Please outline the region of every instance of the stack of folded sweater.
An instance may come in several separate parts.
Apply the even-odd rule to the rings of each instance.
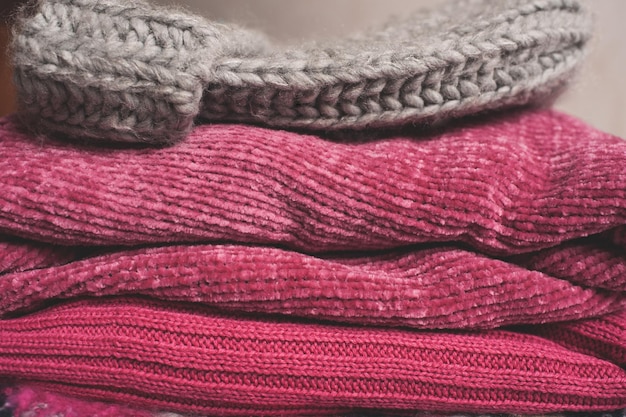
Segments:
[[[575,0],[451,1],[437,11],[413,14],[380,30],[328,44],[280,49],[255,32],[211,22],[180,12],[122,0],[44,0],[17,25],[13,53],[21,113],[0,120],[0,373],[5,403],[0,414],[25,417],[138,416],[435,416],[475,414],[625,415],[626,388],[626,142],[556,111],[520,105],[544,103],[563,87],[581,60],[590,32],[588,15]]]

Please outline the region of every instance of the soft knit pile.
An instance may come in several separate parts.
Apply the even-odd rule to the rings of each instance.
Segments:
[[[569,116],[550,111],[524,112],[464,123],[430,135],[401,135],[365,143],[333,143],[315,136],[237,125],[209,125],[197,127],[179,147],[126,149],[79,146],[60,141],[33,139],[22,127],[8,118],[0,122],[1,142],[5,157],[0,160],[0,180],[6,187],[0,198],[0,233],[66,245],[129,245],[208,241],[220,241],[278,245],[310,253],[352,250],[380,250],[418,243],[461,242],[489,255],[507,256],[552,247],[571,240],[623,227],[626,222],[626,174],[623,170],[626,146],[619,138],[604,134]]]
[[[427,249],[408,252],[401,251],[382,256],[347,259],[319,258],[271,248],[225,245],[188,245],[124,251],[92,257],[67,264],[17,273],[8,273],[0,278],[0,292],[6,295],[0,301],[0,314],[32,308],[49,299],[126,294],[139,294],[171,300],[203,302],[233,310],[268,313],[279,313],[337,321],[437,329],[493,328],[505,325],[539,323],[580,319],[620,310],[626,305],[623,287],[614,292],[588,288],[591,283],[573,284],[558,275],[552,276],[455,248]],[[610,263],[593,262],[593,268],[611,271]],[[616,276],[623,281],[624,275],[622,271]],[[623,258],[619,264],[621,270],[624,265]]]
[[[542,412],[610,410],[626,406],[626,373],[622,368],[626,350],[626,265],[621,238],[626,220],[626,143],[553,111],[527,111],[459,124],[427,137],[398,136],[367,143],[334,143],[316,137],[251,127],[218,125],[198,127],[181,145],[160,149],[116,149],[45,139],[34,140],[11,118],[0,123],[1,144],[7,155],[0,163],[0,176],[5,186],[0,222],[5,237],[0,309],[5,318],[0,337],[0,373],[67,393],[174,411],[223,415],[324,414],[360,409],[403,411]],[[537,324],[519,333],[497,330],[456,333],[345,327],[220,313],[184,304],[167,304],[130,298],[72,303],[27,316],[9,317],[40,309],[51,300],[140,294],[173,302],[196,302],[227,310],[422,329],[491,329],[505,325]],[[16,236],[50,243],[20,241]]]
[[[624,417],[626,391],[626,142],[597,130],[572,117],[551,110],[516,109],[451,121],[456,116],[540,99],[564,83],[577,62],[588,35],[588,16],[575,1],[456,1],[431,14],[418,14],[377,33],[319,49],[269,50],[252,32],[212,23],[190,15],[117,0],[43,0],[36,12],[19,23],[14,49],[23,113],[0,119],[0,375],[6,402],[0,412],[16,417],[315,416],[456,416],[594,413]],[[241,124],[192,124],[198,114],[214,120],[259,121],[276,126],[347,129],[342,140]],[[91,138],[115,141],[180,142],[162,148],[109,144]],[[380,129],[428,119],[443,121],[435,128]]]

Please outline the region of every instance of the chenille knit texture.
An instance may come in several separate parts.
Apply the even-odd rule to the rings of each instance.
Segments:
[[[359,410],[391,412],[538,413],[612,410],[626,407],[625,337],[626,243],[626,143],[555,111],[507,113],[450,125],[446,129],[361,142],[334,142],[315,136],[242,125],[205,125],[195,128],[183,142],[169,148],[104,147],[33,136],[12,117],[0,120],[0,184],[0,294],[0,375],[69,396],[117,402],[151,410],[216,415],[339,415]],[[110,16],[125,16],[129,9],[104,2],[89,11]],[[58,13],[71,2],[60,2],[50,10]],[[128,21],[139,28],[145,15]],[[522,324],[513,331],[494,328]]]
[[[333,142],[314,136],[239,125],[208,125],[196,127],[187,140],[168,148],[106,147],[31,136],[12,117],[0,120],[0,179],[5,190],[0,197],[0,251],[28,254],[16,262],[7,256],[0,273],[0,375],[67,395],[173,412],[224,416],[299,415],[339,415],[360,410],[390,412],[537,413],[616,410],[626,407],[624,323],[624,230],[626,223],[626,143],[559,112],[545,110],[501,114],[488,119],[461,122],[442,131],[416,137],[407,134],[361,143]],[[515,331],[492,329],[502,325],[523,325]]]
[[[40,0],[30,16],[19,19],[12,48],[21,112],[0,122],[0,380],[8,385],[6,409],[23,417],[348,416],[397,414],[423,417],[452,415],[602,412],[626,408],[626,142],[555,111],[529,110],[451,122],[460,116],[543,100],[558,92],[578,65],[589,37],[589,16],[575,0],[452,0],[434,11],[409,14],[380,29],[329,43],[277,47],[254,31],[212,22],[188,13],[125,0]],[[346,139],[339,141],[266,127],[320,131]],[[250,122],[267,127],[217,124],[193,125],[205,121]],[[174,144],[163,149],[102,141]],[[440,121],[450,122],[419,130],[398,128]]]
[[[22,115],[28,120],[28,125],[43,132],[114,141],[161,143],[179,140],[187,136],[195,120],[253,122],[273,126],[317,130],[359,130],[436,121],[546,98],[564,85],[581,60],[590,34],[590,17],[575,0],[454,0],[431,12],[408,13],[405,18],[392,21],[387,26],[341,40],[324,43],[284,47],[274,46],[258,33],[213,22],[179,11],[154,7],[139,1],[109,0],[42,0],[35,15],[22,19],[14,36],[13,59]]]
[[[6,190],[0,198],[0,233],[54,244],[101,247],[111,253],[66,257],[28,272],[8,266],[0,281],[0,314],[31,310],[50,299],[127,294],[140,294],[169,300],[208,303],[232,310],[283,314],[354,323],[405,326],[426,329],[490,328],[516,324],[535,324],[589,318],[623,309],[626,286],[626,263],[616,239],[626,221],[626,175],[622,169],[626,154],[626,142],[593,129],[575,119],[550,110],[501,115],[488,123],[466,122],[430,137],[398,137],[360,144],[335,143],[311,136],[252,127],[220,125],[201,126],[183,143],[164,149],[118,149],[31,138],[9,118],[0,122],[0,143],[6,155],[0,162],[0,178]],[[148,244],[157,248],[131,249],[124,246]],[[40,257],[46,247],[31,249]],[[368,249],[388,252],[367,254]]]
[[[604,232],[617,236],[626,223],[626,142],[596,130],[576,119],[551,110],[503,114],[493,118],[466,122],[429,136],[403,135],[365,143],[336,143],[313,136],[239,125],[202,125],[178,146],[156,149],[79,146],[61,141],[33,138],[11,118],[0,119],[0,181],[4,186],[0,199],[0,230],[2,234],[63,245],[126,246],[148,244],[218,242],[276,245],[309,253],[391,249],[412,244],[460,242],[487,255],[508,256],[545,249],[583,237]]]
[[[323,258],[272,248],[226,245],[179,245],[139,250],[118,251],[56,266],[0,275],[0,316],[17,311],[32,311],[50,299],[69,299],[81,296],[101,296],[137,294],[175,301],[190,301],[218,306],[227,310],[284,314],[350,323],[403,326],[425,329],[476,329],[518,324],[533,324],[583,319],[617,311],[626,308],[625,286],[614,292],[590,289],[595,280],[578,286],[557,275],[552,276],[471,252],[451,247],[394,252],[386,255],[345,258]],[[620,271],[626,263],[622,256]],[[623,280],[626,275],[621,271],[618,276]]]
[[[81,252],[77,248],[53,246],[31,242],[20,241],[13,238],[0,236],[0,274],[11,272],[17,272],[63,264],[76,259],[80,256]]]

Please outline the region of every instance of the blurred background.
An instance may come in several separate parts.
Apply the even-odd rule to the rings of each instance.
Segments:
[[[170,5],[176,4],[214,20],[233,22],[264,31],[278,41],[296,43],[300,40],[335,37],[384,22],[392,15],[400,15],[419,8],[436,6],[442,0],[318,0],[314,1],[294,0],[151,0],[157,3]],[[626,138],[626,0],[583,0],[587,7],[595,12],[595,34],[591,48],[591,52],[583,69],[566,94],[557,101],[556,108],[581,118],[598,128]],[[14,102],[7,56],[3,54],[0,69],[0,115],[12,111]],[[0,0],[0,14],[5,22],[14,1]],[[0,47],[5,48],[7,33],[6,24],[0,30]]]

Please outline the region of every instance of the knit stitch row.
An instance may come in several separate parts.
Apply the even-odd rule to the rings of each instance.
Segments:
[[[576,321],[555,325],[535,326],[534,333],[550,339],[566,347],[575,351],[603,358],[626,368],[626,308],[616,313],[589,320]]]

